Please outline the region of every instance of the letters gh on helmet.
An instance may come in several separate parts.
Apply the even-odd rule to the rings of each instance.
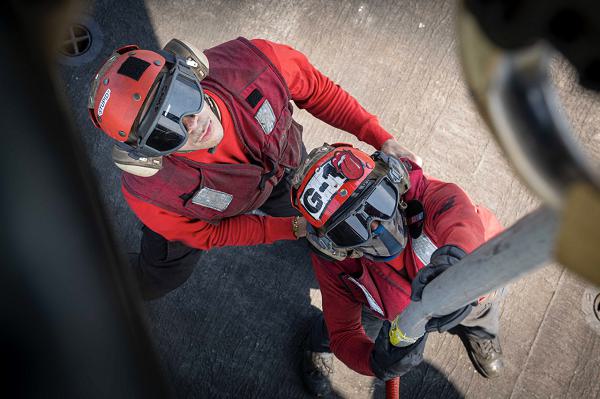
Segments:
[[[410,186],[408,171],[402,162],[381,152],[376,152],[370,156],[348,144],[324,145],[311,151],[303,165],[298,169],[293,179],[292,194],[292,205],[299,210],[313,228],[309,230],[307,237],[314,249],[330,258],[340,260],[349,257],[365,256],[375,260],[387,260],[398,256],[406,246],[407,238],[406,220],[403,210],[406,206],[401,196],[407,192]]]

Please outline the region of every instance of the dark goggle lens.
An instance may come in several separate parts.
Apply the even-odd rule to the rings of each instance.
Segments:
[[[388,181],[384,179],[365,201],[363,206],[359,207],[355,213],[333,227],[327,234],[332,241],[337,245],[342,246],[356,246],[365,243],[370,237],[370,222],[375,219],[380,220],[387,220],[391,219],[397,210],[398,198],[397,192],[394,188]]]
[[[146,141],[146,146],[150,147],[158,151],[162,152],[171,150],[176,148],[182,144],[186,137],[182,132],[173,131],[163,126],[159,122]]]
[[[353,215],[334,226],[327,234],[329,237],[336,245],[343,246],[352,246],[359,245],[365,242],[369,239],[369,231],[366,226],[367,221],[363,219],[360,215]]]
[[[365,204],[364,211],[365,213],[374,218],[385,220],[391,219],[397,209],[398,201],[398,195],[396,191],[387,180],[384,179],[367,199]]]
[[[181,123],[181,120],[184,116],[200,112],[203,104],[203,95],[201,87],[194,81],[180,74],[174,78],[168,91],[168,95],[164,103],[160,105],[161,109],[156,125],[146,140],[145,145],[159,152],[165,152],[173,150],[181,146],[187,138],[187,133]]]

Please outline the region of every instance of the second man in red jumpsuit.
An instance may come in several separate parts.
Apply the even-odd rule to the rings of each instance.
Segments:
[[[421,361],[427,334],[408,348],[393,347],[389,341],[389,322],[401,314],[411,301],[419,300],[425,285],[454,263],[502,230],[494,215],[485,208],[474,204],[464,191],[456,185],[425,176],[419,166],[407,159],[396,159],[378,151],[370,156],[350,146],[337,144],[313,150],[295,176],[292,189],[294,205],[311,224],[307,237],[315,252],[312,256],[313,266],[322,294],[323,315],[314,322],[305,343],[303,374],[305,384],[312,393],[322,397],[332,389],[328,378],[332,371],[332,353],[356,372],[385,380],[404,374]],[[451,314],[433,318],[427,325],[427,331],[450,331],[460,336],[475,367],[486,378],[498,377],[504,366],[498,337],[499,319],[499,302],[505,290],[499,290],[479,299],[478,303],[469,305]]]

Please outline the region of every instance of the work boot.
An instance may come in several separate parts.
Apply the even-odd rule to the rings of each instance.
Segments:
[[[329,377],[333,372],[333,354],[328,352],[314,352],[307,350],[303,351],[302,372],[302,377],[304,385],[310,393],[318,397],[322,397],[328,395],[332,389],[331,383]]]
[[[485,378],[495,378],[499,376],[504,368],[503,355],[498,337],[491,339],[481,338],[467,333],[465,328],[456,329],[455,333],[459,336],[465,347],[472,363],[477,371]]]

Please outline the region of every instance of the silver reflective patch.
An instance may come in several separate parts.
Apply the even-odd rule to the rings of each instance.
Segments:
[[[260,124],[262,128],[266,134],[270,134],[275,126],[275,116],[271,106],[267,99],[266,99],[256,113],[255,118]]]
[[[234,197],[231,194],[208,188],[204,187],[197,192],[192,199],[192,203],[199,205],[222,212],[228,207]]]
[[[426,265],[430,263],[431,256],[437,247],[424,232],[416,239],[412,239],[412,247],[413,251],[422,263]]]
[[[354,283],[363,291],[371,309],[375,311],[384,317],[384,313],[380,306],[377,303],[368,290],[354,278],[349,276],[348,279]]]

